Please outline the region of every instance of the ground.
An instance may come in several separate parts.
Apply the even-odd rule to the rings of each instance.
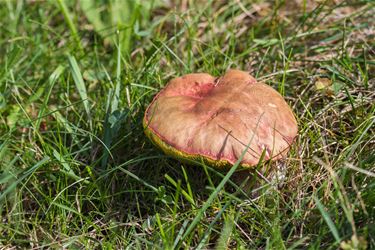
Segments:
[[[0,3],[0,97],[0,248],[32,248],[179,249],[294,249],[356,249],[375,248],[375,45],[375,2],[371,0],[345,1],[334,0],[252,1],[187,1],[119,1],[66,1],[5,0]],[[199,162],[195,165],[178,161],[165,155],[148,140],[143,131],[142,120],[145,110],[155,94],[172,78],[193,72],[206,72],[216,76],[221,75],[230,67],[248,71],[260,81],[270,85],[282,94],[293,110],[298,122],[299,133],[288,157],[281,161],[258,164],[260,169],[277,166],[286,169],[284,180],[257,178],[257,188],[244,193],[231,176],[232,172],[217,171]]]

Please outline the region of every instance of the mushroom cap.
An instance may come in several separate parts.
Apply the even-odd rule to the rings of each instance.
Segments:
[[[240,165],[245,168],[250,168],[258,163],[263,152],[264,160],[277,159],[284,157],[297,134],[297,123],[291,110],[281,95],[270,86],[260,83],[247,73],[239,70],[229,70],[223,77],[217,78],[205,73],[189,74],[172,80],[156,95],[146,111],[143,122],[146,135],[166,153],[179,158],[191,160],[197,160],[202,159],[207,163],[215,167],[223,168],[232,166],[241,156],[242,152],[246,151]]]

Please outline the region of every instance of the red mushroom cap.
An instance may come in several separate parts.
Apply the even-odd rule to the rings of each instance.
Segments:
[[[258,163],[264,151],[264,160],[281,158],[286,154],[297,133],[297,123],[291,110],[281,95],[268,85],[259,83],[247,73],[239,70],[229,70],[222,78],[216,78],[206,73],[190,74],[171,80],[167,86],[157,94],[147,109],[144,118],[145,134],[167,153],[180,158],[193,159],[202,159],[214,166],[220,167],[231,166],[236,162],[248,145],[250,145],[241,162],[242,167],[251,167]]]

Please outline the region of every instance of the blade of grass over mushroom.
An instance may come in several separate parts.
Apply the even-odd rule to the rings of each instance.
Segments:
[[[91,118],[90,109],[89,105],[87,92],[85,84],[83,80],[82,75],[76,60],[74,56],[69,55],[68,58],[73,78],[74,81],[79,94],[82,100],[89,122],[90,127],[92,127],[92,123]]]

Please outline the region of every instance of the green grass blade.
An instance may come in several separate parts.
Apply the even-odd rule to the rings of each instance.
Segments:
[[[181,192],[182,194],[185,198],[187,200],[195,207],[196,206],[193,198],[190,194],[183,189],[181,189]],[[165,174],[165,177],[173,186],[177,188],[178,184],[175,180],[174,180],[167,174]]]
[[[90,125],[91,123],[91,118],[90,109],[89,105],[87,92],[85,84],[83,80],[82,75],[76,60],[74,56],[69,55],[68,58],[72,74],[76,87],[81,98],[84,106],[84,108],[89,119]]]
[[[217,242],[216,249],[217,250],[224,250],[228,249],[228,245],[232,232],[234,225],[234,218],[232,217],[228,217],[230,218],[226,218],[219,238]]]
[[[105,29],[105,25],[102,20],[100,14],[100,10],[96,5],[97,0],[82,0],[84,1],[79,1],[81,8],[86,17],[89,21],[94,27],[95,31],[99,33]]]
[[[186,238],[196,226],[198,224],[206,210],[207,210],[213,201],[217,196],[226,183],[230,180],[229,179],[233,174],[239,166],[243,158],[247,152],[254,138],[255,132],[258,128],[260,120],[261,120],[264,113],[263,113],[258,120],[256,126],[255,130],[249,142],[246,147],[241,154],[239,158],[231,168],[219,184],[211,194],[203,206],[198,212],[196,216],[186,231],[182,238],[182,240]]]
[[[329,228],[336,241],[336,243],[340,243],[341,242],[341,238],[340,237],[337,229],[334,223],[325,209],[324,205],[320,202],[318,198],[314,197],[313,198],[318,208]]]
[[[112,113],[118,109],[120,97],[120,92],[121,80],[120,82],[121,76],[121,44],[120,40],[118,46],[117,50],[117,54],[116,73],[116,83],[115,88],[112,99],[111,106],[111,113]]]
[[[78,215],[81,217],[83,215],[80,213],[76,210],[70,207],[60,203],[56,202],[52,202],[51,205],[54,205],[62,209]]]
[[[54,149],[53,150],[53,155],[58,162],[65,168],[60,170],[68,176],[74,179],[74,180],[81,181],[82,179],[81,177],[77,176],[68,163],[62,155]],[[90,183],[86,180],[83,182],[88,183]]]
[[[125,173],[134,179],[138,181],[155,192],[158,192],[158,189],[152,185],[148,183],[142,179],[140,178],[136,175],[125,169],[121,167],[117,167],[119,170]]]
[[[235,164],[233,165],[225,176],[219,184],[211,194],[203,206],[198,212],[196,216],[191,223],[184,234],[182,238],[182,240],[186,238],[192,231],[197,225],[203,216],[205,212],[210,206],[213,201],[217,196],[226,183],[230,180],[229,179],[233,174],[239,166],[252,141],[253,137],[252,137],[249,143]]]
[[[81,43],[80,38],[78,34],[76,26],[74,24],[68,9],[65,3],[65,0],[57,0],[57,3],[66,21],[74,39],[80,51],[83,52],[83,48]]]
[[[241,161],[237,161],[235,165],[234,165],[223,179],[211,194],[203,206],[198,212],[196,216],[187,229],[185,233],[181,239],[185,239],[192,231],[197,225],[203,216],[205,211],[208,209],[213,201],[217,196],[226,183],[233,174],[238,167],[240,162]]]
[[[205,233],[199,243],[196,249],[196,250],[205,249],[205,245],[208,239],[208,237],[213,229],[214,226],[220,218],[229,205],[230,205],[231,201],[229,199],[220,211],[219,211],[208,227]]]
[[[104,125],[104,136],[103,140],[107,148],[111,148],[113,136],[117,133],[118,127],[119,126],[115,126],[119,121],[118,117],[113,114],[119,109],[120,96],[121,78],[121,40],[118,39],[117,51],[116,72],[116,78],[115,89],[110,88],[107,95],[107,101],[105,118]],[[108,159],[110,151],[104,151],[101,162],[101,167],[105,169]],[[106,74],[108,79],[110,75]],[[115,120],[110,121],[111,118]]]
[[[63,72],[64,71],[64,67],[60,65],[59,65],[50,76],[49,79],[49,88],[43,102],[43,104],[39,112],[38,117],[39,119],[36,121],[35,130],[38,131],[41,123],[42,119],[41,119],[44,115],[45,110],[47,109],[48,101],[52,92],[52,90],[57,80]]]
[[[50,158],[48,157],[44,157],[43,159],[38,162],[33,166],[27,169],[17,180],[12,183],[0,193],[0,201],[1,203],[6,196],[6,195],[14,190],[20,183],[34,172],[40,167],[42,166],[50,160]]]
[[[0,87],[2,86],[2,82],[4,78],[6,78],[9,73],[11,72],[10,69],[12,69],[14,65],[16,65],[22,53],[22,49],[16,46],[10,51],[7,54],[6,60],[4,64],[0,70]]]

